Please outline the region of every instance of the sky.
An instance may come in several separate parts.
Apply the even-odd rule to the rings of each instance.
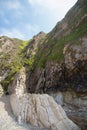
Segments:
[[[78,0],[0,0],[0,36],[4,35],[5,36],[17,38],[26,40],[30,39],[35,35],[41,31],[43,31],[46,33],[50,32],[53,29],[57,22],[64,18],[64,17],[67,12],[77,1]]]

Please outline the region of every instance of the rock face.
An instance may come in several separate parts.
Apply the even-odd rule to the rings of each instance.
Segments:
[[[56,102],[61,105],[67,114],[70,119],[72,120],[77,124],[78,124],[79,127],[83,129],[81,130],[86,130],[87,128],[87,94],[83,93],[85,94],[79,94],[74,91],[70,90],[63,92],[52,93],[54,94],[51,93],[51,96],[53,96]]]
[[[63,52],[65,56],[63,63],[59,64],[55,62],[48,62],[45,67],[44,69],[39,69],[39,68],[32,73],[30,77],[30,80],[28,90],[30,92],[34,92],[39,93],[37,92],[43,93],[54,94],[54,96],[57,91],[58,95],[56,95],[58,101],[63,107],[67,113],[70,119],[74,121],[77,124],[84,130],[86,130],[87,126],[87,104],[87,38],[85,38],[87,37],[83,38],[80,45],[68,45],[64,47]],[[58,93],[61,92],[61,94]]]
[[[11,94],[15,92],[17,95],[22,96],[26,91],[26,71],[24,67],[20,70],[20,72],[16,74],[13,82],[11,82],[13,83],[9,85],[8,90],[9,94]]]
[[[14,113],[14,115],[18,118],[18,122],[21,123],[24,121],[25,122],[32,124],[34,126],[38,126],[42,128],[46,128],[50,130],[72,130],[72,129],[76,130],[80,130],[72,121],[68,119],[64,111],[61,107],[61,106],[56,103],[53,99],[53,98],[45,94],[41,95],[37,94],[24,94],[22,97],[18,98],[17,99],[17,95],[13,94],[12,94],[10,98],[12,109]]]
[[[14,114],[13,116],[12,110],[10,104],[10,99],[9,101],[10,96],[8,95],[9,96],[5,95],[3,95],[1,96],[0,94],[0,130],[48,130],[46,129],[42,129],[38,127],[34,127],[29,124],[24,123],[20,125],[20,123],[19,125],[15,119]]]
[[[71,129],[77,130],[81,130],[69,119],[68,118],[65,113],[61,106],[56,103],[52,97],[47,95],[48,94],[32,94],[26,93],[26,89],[24,85],[25,83],[26,76],[25,75],[25,69],[23,68],[20,72],[19,76],[16,77],[12,85],[14,89],[13,90],[10,86],[9,88],[10,96],[10,101],[13,112],[17,119],[20,125],[23,122],[29,123],[34,126],[37,126],[41,128],[45,128],[49,130],[73,130]],[[20,83],[18,82],[20,79]]]
[[[4,96],[6,95],[1,96],[0,94],[0,130],[31,130],[31,129],[27,128],[24,126],[22,126],[18,125],[14,118],[14,115],[12,113],[11,106],[10,108],[9,96]],[[32,130],[35,130],[33,128]]]
[[[59,90],[68,90],[66,89],[70,88],[76,91],[77,92],[81,92],[79,93],[86,92],[87,90],[87,38],[85,38],[87,37],[83,38],[81,44],[79,45],[66,45],[63,50],[64,56],[64,61],[60,64],[59,64],[56,62],[50,61],[52,62],[47,62],[44,69],[39,69],[39,68],[33,72],[30,76],[30,80],[28,90],[29,88],[29,92],[47,92]]]
[[[69,117],[84,130],[87,130],[87,115],[86,117],[87,111],[87,0],[78,0],[74,7],[72,7],[66,15],[64,19],[58,23],[50,33],[46,35],[42,32],[35,36],[33,38],[29,44],[23,49],[22,54],[24,56],[17,55],[13,60],[13,54],[12,45],[10,56],[6,54],[0,55],[0,72],[1,79],[5,78],[2,83],[2,86],[5,86],[6,92],[10,91],[9,92],[11,95],[11,103],[14,113],[17,117],[20,124],[21,120],[22,120],[38,126],[45,127],[48,129],[53,128],[52,122],[47,120],[47,124],[43,122],[43,114],[42,116],[42,120],[40,116],[37,112],[38,106],[39,103],[41,110],[41,115],[45,110],[45,117],[50,118],[46,110],[47,109],[52,110],[51,113],[54,119],[59,122],[59,118],[55,116],[54,108],[50,102],[54,102],[53,103],[56,108],[56,105],[52,98],[47,95],[43,95],[29,94],[25,94],[25,92],[32,93],[44,93],[51,94],[55,98],[56,102],[63,106]],[[8,38],[0,37],[0,51],[2,54],[2,50],[6,50],[7,47],[9,52],[9,46],[12,40],[5,40]],[[29,67],[27,71],[23,70],[20,74],[17,74],[18,70],[24,66],[25,68]],[[63,110],[58,105],[56,113],[60,113],[58,112]],[[20,62],[20,57],[25,61],[21,67]],[[55,123],[57,121],[53,122],[55,129],[58,127]],[[6,42],[7,46],[3,45],[3,41]],[[44,105],[42,108],[42,99],[44,103]],[[27,117],[27,113],[30,113],[29,117]],[[7,87],[10,83],[9,90]],[[66,127],[68,127],[64,119]],[[12,69],[11,73],[8,71]],[[45,100],[47,104],[45,104],[44,100]],[[14,70],[14,65],[15,67],[15,73]],[[63,123],[62,127],[65,126]],[[18,47],[16,45],[16,50]],[[61,127],[61,122],[59,127]],[[27,104],[25,108],[25,104]],[[34,115],[34,117],[30,115]],[[31,112],[29,110],[30,108]],[[14,82],[13,80],[14,77]],[[39,117],[39,122],[38,120]]]
[[[17,52],[22,42],[22,40],[17,39],[13,39],[5,36],[1,36],[0,39],[0,64],[1,62],[0,67],[0,76],[3,76],[6,72],[7,70],[9,73],[9,69],[8,64],[12,64],[11,63],[16,55]]]
[[[61,89],[64,90],[68,88],[72,88],[74,90],[78,92],[87,91],[87,45],[87,1],[85,0],[78,0],[77,2],[66,15],[64,19],[61,21],[57,23],[57,24],[52,31],[48,34],[46,39],[42,45],[40,47],[37,54],[36,55],[36,66],[30,76],[30,82],[28,88],[29,88],[29,92],[46,92],[51,90],[51,91],[55,90],[56,91]],[[42,77],[42,81],[41,78],[38,77]],[[73,21],[72,19],[73,17]]]
[[[52,31],[48,34],[46,39],[44,42],[40,47],[37,54],[36,55],[35,64],[36,66],[31,73],[29,79],[29,83],[27,84],[27,88],[29,93],[46,93],[50,94],[61,93],[58,97],[57,100],[61,99],[60,103],[64,108],[67,112],[68,116],[84,130],[87,129],[87,115],[86,117],[87,111],[87,1],[85,0],[78,0],[76,4],[68,12],[63,20],[57,23],[57,24]]]
[[[35,55],[37,51],[39,45],[42,44],[45,38],[46,34],[43,32],[41,32],[39,33],[33,37],[29,44],[28,43],[28,47],[27,45],[25,49],[26,56],[27,58],[31,58],[33,54],[34,55]]]

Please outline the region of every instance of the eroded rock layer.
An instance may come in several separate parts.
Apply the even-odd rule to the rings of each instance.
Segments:
[[[69,119],[68,119],[64,111],[61,106],[56,103],[51,96],[49,96],[45,94],[42,95],[38,94],[25,94],[21,97],[18,98],[17,95],[13,94],[12,94],[10,98],[11,104],[14,114],[18,119],[19,123],[26,122],[32,124],[34,126],[38,126],[42,128],[47,128],[49,130],[73,130],[71,129],[76,130],[81,130]]]

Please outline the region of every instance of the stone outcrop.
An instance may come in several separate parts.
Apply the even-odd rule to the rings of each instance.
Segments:
[[[45,93],[52,94],[53,92],[54,96],[57,91],[58,95],[58,99],[57,97],[58,102],[61,106],[62,105],[70,119],[71,119],[77,124],[84,130],[87,128],[87,106],[87,38],[85,37],[78,42],[82,42],[78,45],[75,45],[69,44],[64,47],[63,52],[65,57],[63,63],[59,64],[55,62],[48,62],[45,67],[44,69],[39,69],[39,68],[33,72],[30,76],[30,81],[28,85],[28,91],[32,93],[34,92],[39,93]],[[61,92],[61,94],[58,93]],[[61,101],[58,100],[62,99],[61,100]]]
[[[61,106],[56,103],[53,99],[53,98],[45,94],[42,95],[38,94],[25,94],[18,98],[17,95],[13,94],[12,94],[10,98],[12,108],[14,115],[18,118],[18,122],[20,123],[25,122],[29,123],[34,126],[38,126],[42,128],[47,128],[49,130],[70,130],[74,129],[75,130],[81,130],[69,119],[68,119],[64,111]]]
[[[70,90],[68,91],[62,92],[62,91],[54,93],[51,93],[51,96],[53,96],[56,102],[61,105],[67,114],[69,118],[75,122],[81,129],[82,127],[82,130],[86,130],[87,126],[87,95],[86,93],[82,94],[79,94],[74,91]]]
[[[41,128],[45,128],[49,130],[72,130],[72,129],[76,130],[80,130],[66,115],[66,114],[60,105],[57,104],[52,97],[46,94],[32,94],[26,93],[26,89],[24,85],[25,83],[26,75],[24,67],[17,76],[14,81],[12,85],[13,86],[12,89],[9,85],[10,101],[13,112],[19,123],[20,124],[24,123],[22,122],[29,123],[34,126],[37,126]],[[19,82],[20,80],[20,84]]]
[[[18,123],[15,119],[14,115],[13,115],[10,103],[9,98],[11,97],[8,95],[9,96],[5,95],[0,95],[0,130],[48,130],[46,129],[42,129],[38,127],[30,126],[32,125],[24,123],[22,124],[18,124]]]
[[[53,96],[57,103],[63,106],[64,109],[69,117],[84,130],[87,129],[87,115],[86,117],[87,111],[87,0],[78,0],[76,4],[71,8],[62,21],[58,22],[54,29],[46,35],[42,32],[35,36],[29,42],[26,47],[22,51],[20,56],[14,55],[14,50],[16,53],[19,46],[20,45],[16,43],[21,43],[22,41],[15,39],[14,43],[13,40],[6,37],[0,37],[0,53],[2,53],[0,56],[0,73],[1,79],[5,78],[2,83],[3,88],[6,88],[6,94],[8,91],[11,96],[11,103],[14,113],[18,119],[20,124],[22,120],[26,122],[30,122],[31,124],[36,125],[43,127],[45,126],[47,129],[51,127],[53,128],[51,121],[44,124],[43,119],[43,114],[41,119],[36,110],[40,107],[41,109],[41,115],[45,111],[47,107],[44,102],[44,108],[41,106],[44,99],[48,105],[52,99],[53,104],[55,104],[52,98],[47,95],[25,94],[26,92],[31,93],[41,93],[41,94],[45,93],[50,94]],[[23,59],[25,62],[21,66],[27,68],[28,66],[28,71],[24,69],[18,74],[18,71],[14,71],[14,64],[10,65],[15,61],[19,61],[15,66],[15,69],[20,69],[20,59]],[[53,116],[53,118],[56,118],[53,106],[52,107],[52,103],[48,109],[52,109],[51,113]],[[32,109],[30,113],[29,117],[27,117],[27,110]],[[12,73],[15,72],[9,77],[9,71],[13,68]],[[61,109],[58,104],[57,112],[58,114]],[[8,55],[1,52],[7,49]],[[9,46],[11,42],[18,46],[16,46],[12,43],[12,47]],[[13,55],[18,57],[13,59]],[[45,115],[48,118],[47,112]],[[58,123],[60,118],[57,118]],[[38,116],[40,121],[38,123]],[[56,124],[55,128],[58,129]],[[40,106],[38,107],[38,101]],[[13,77],[14,80],[12,84]],[[7,89],[7,84],[9,86]],[[33,116],[35,117],[31,116],[31,112]],[[7,74],[4,72],[8,72]],[[25,108],[25,104],[27,104]],[[18,63],[19,66],[17,67]]]
[[[87,38],[85,37],[80,39],[79,39],[78,43],[81,43],[78,45],[79,44],[75,45],[71,45],[69,44],[64,47],[63,52],[65,56],[65,60],[66,68],[71,69],[71,70],[75,68],[75,63],[78,61],[83,61],[87,60]]]
[[[87,67],[87,39],[86,37],[82,37],[84,38],[79,39],[79,42],[80,44],[68,46],[67,48],[65,46],[64,50],[66,48],[66,50],[64,54],[65,62],[64,60],[65,64],[64,70],[65,72],[65,82],[67,82],[71,88],[75,90],[77,92],[78,92],[82,93],[87,92],[87,69],[86,65]]]
[[[12,68],[11,68],[13,63],[16,58],[17,60],[18,54],[18,53],[20,49],[19,49],[23,41],[18,39],[12,38],[10,38],[6,36],[0,36],[0,84],[2,79],[3,82],[4,79],[8,77],[9,73],[10,73]],[[16,65],[16,63],[13,64]]]
[[[29,44],[25,47],[24,51],[26,55],[27,58],[32,58],[32,55],[33,57],[36,53],[38,49],[38,48],[43,42],[46,36],[47,35],[43,32],[39,32],[37,35],[33,36],[33,37],[29,42]]]
[[[36,65],[32,72],[31,73],[29,80],[30,81],[28,85],[29,92],[33,93],[35,92],[42,93],[47,93],[50,91],[57,91],[61,90],[63,91],[68,89],[68,88],[72,89],[77,92],[87,92],[87,46],[87,1],[85,0],[78,0],[77,2],[69,11],[65,16],[64,19],[57,23],[57,24],[51,32],[47,35],[45,40],[38,50],[35,61]]]
[[[28,85],[27,86],[29,90],[29,92],[42,92],[49,93],[50,91],[65,90],[69,88],[71,88],[77,92],[86,92],[87,90],[87,38],[85,37],[79,40],[81,41],[78,42],[82,42],[78,45],[67,44],[64,48],[63,51],[64,55],[64,59],[61,64],[59,64],[56,62],[50,61],[52,62],[47,62],[44,69],[40,69],[38,68],[32,73],[31,73],[30,77],[30,81]]]

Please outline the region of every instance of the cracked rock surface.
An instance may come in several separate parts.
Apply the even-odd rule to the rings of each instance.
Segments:
[[[23,122],[29,123],[34,126],[39,126],[41,128],[45,128],[49,130],[80,130],[66,115],[66,114],[60,105],[57,104],[52,97],[47,95],[48,94],[24,94],[20,97],[17,97],[17,96],[15,93],[11,95],[10,98],[12,109],[20,124]]]
[[[45,129],[41,129],[38,127],[34,127],[29,124],[24,124],[26,123],[19,124],[15,118],[12,112],[9,100],[9,96],[3,95],[0,97],[0,130],[47,130]]]

